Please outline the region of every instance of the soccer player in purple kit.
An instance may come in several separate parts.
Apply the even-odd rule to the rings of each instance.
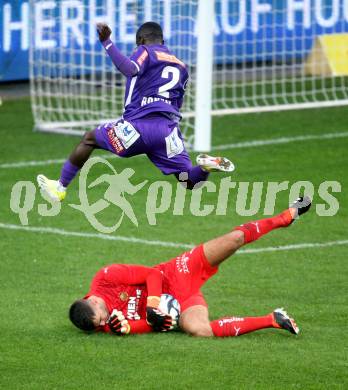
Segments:
[[[82,139],[63,166],[59,180],[51,180],[42,175],[37,176],[39,186],[54,200],[63,200],[66,195],[66,188],[73,179],[95,149],[103,149],[122,157],[129,157],[145,153],[149,158],[165,175],[174,174],[181,181],[186,181],[188,189],[192,189],[196,183],[207,180],[209,173],[214,171],[229,172],[234,170],[234,164],[224,157],[212,157],[201,153],[197,158],[197,165],[193,166],[185,147],[178,123],[181,119],[180,109],[182,105],[186,86],[189,77],[186,65],[172,54],[164,44],[162,29],[160,25],[154,22],[146,22],[137,30],[136,37],[137,48],[130,58],[124,56],[110,40],[111,30],[106,24],[98,24],[97,29],[100,41],[114,64],[123,75],[127,77],[123,117],[112,123],[105,123],[92,131],[86,132]]]

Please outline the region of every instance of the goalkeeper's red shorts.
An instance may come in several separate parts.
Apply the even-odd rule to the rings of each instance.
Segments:
[[[210,265],[205,256],[203,249],[203,245],[201,245],[167,262],[159,264],[156,268],[160,269],[163,275],[163,293],[167,293],[174,296],[179,301],[181,308],[181,312],[192,306],[199,305],[208,306],[200,289],[205,282],[218,271],[218,267],[214,267]]]

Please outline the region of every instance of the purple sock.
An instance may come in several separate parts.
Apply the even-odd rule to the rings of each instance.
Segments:
[[[62,168],[61,175],[59,180],[61,184],[65,187],[67,187],[76,175],[80,168],[74,165],[68,160],[64,163],[64,164]]]
[[[209,172],[203,171],[201,167],[199,166],[195,166],[191,168],[188,173],[188,178],[193,184],[194,185],[199,182],[202,181],[206,181],[209,175]]]

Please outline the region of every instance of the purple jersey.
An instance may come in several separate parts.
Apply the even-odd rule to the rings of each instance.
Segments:
[[[138,73],[132,77],[127,77],[125,97],[125,106],[123,116],[126,120],[131,119],[137,119],[145,116],[151,113],[165,112],[181,117],[179,110],[182,106],[185,89],[188,78],[188,73],[185,64],[174,56],[165,45],[140,45],[130,58],[138,69]]]

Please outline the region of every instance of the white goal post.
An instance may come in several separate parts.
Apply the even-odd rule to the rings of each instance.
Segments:
[[[36,129],[67,134],[80,134],[105,121],[113,120],[122,114],[123,108],[124,78],[114,68],[97,39],[95,25],[99,22],[107,22],[113,30],[112,38],[120,49],[127,55],[134,50],[135,32],[138,26],[145,21],[154,20],[162,25],[166,42],[172,51],[189,66],[190,80],[182,112],[184,118],[181,126],[187,138],[188,144],[198,151],[208,151],[211,147],[211,116],[254,112],[344,105],[348,104],[348,7],[348,0],[89,0],[30,0],[31,20],[30,69],[32,108]]]

